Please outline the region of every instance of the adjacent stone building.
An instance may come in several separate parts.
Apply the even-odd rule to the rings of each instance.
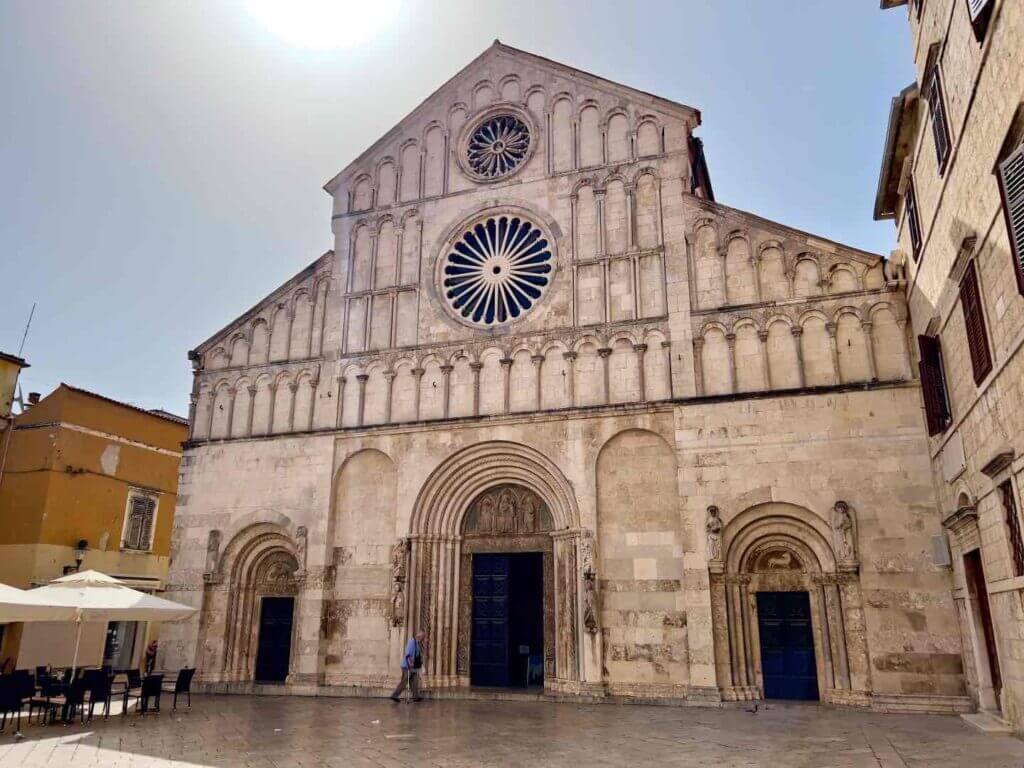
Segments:
[[[970,697],[979,708],[1006,718],[1017,731],[1024,729],[1024,549],[1020,523],[1024,457],[1024,142],[1024,4],[1010,0],[884,0],[882,7],[907,5],[918,79],[893,100],[893,104],[875,211],[876,218],[894,218],[900,244],[893,260],[906,269],[915,358],[920,360],[929,434],[928,449],[941,511],[952,544],[955,598],[964,649],[964,665]]]
[[[183,458],[168,597],[199,607],[196,619],[164,628],[162,665],[196,664],[201,682],[213,690],[260,690],[255,681],[278,681],[293,693],[384,692],[396,676],[403,641],[415,629],[427,632],[426,684],[458,693],[478,685],[542,685],[551,695],[711,702],[775,697],[812,699],[884,710],[959,710],[969,708],[949,569],[934,556],[942,531],[929,469],[930,454],[910,355],[903,279],[879,257],[716,203],[699,138],[700,112],[496,42],[328,183],[336,247],[194,350],[192,433]]]

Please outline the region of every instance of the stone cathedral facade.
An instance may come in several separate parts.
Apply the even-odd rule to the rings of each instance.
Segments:
[[[950,573],[935,549],[942,531],[931,481],[919,386],[910,364],[903,280],[881,258],[717,203],[699,139],[697,110],[495,43],[328,183],[335,247],[195,350],[192,431],[183,459],[167,597],[199,607],[195,619],[163,628],[162,664],[194,664],[208,690],[251,691],[272,680],[294,693],[383,693],[396,678],[403,642],[416,629],[428,633],[425,683],[431,690],[465,691],[479,685],[541,685],[552,696],[717,702],[779,696],[890,710],[958,711],[968,707]]]

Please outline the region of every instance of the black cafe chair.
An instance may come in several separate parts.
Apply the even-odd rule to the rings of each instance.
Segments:
[[[173,686],[163,686],[162,691],[168,693],[172,693],[173,697],[172,710],[176,710],[178,695],[183,694],[186,696],[187,706],[191,707],[190,694],[191,683],[195,672],[195,668],[182,668],[177,675]]]
[[[104,718],[109,717],[112,689],[113,675],[102,669],[99,670],[92,670],[85,676],[84,681],[85,688],[88,694],[88,707],[83,701],[83,721],[92,719],[96,705],[102,704]]]
[[[144,677],[137,693],[125,692],[125,705],[126,709],[130,699],[136,699],[139,704],[139,713],[144,715],[151,709],[150,702],[154,703],[153,710],[158,714],[160,710],[160,696],[162,691],[164,675],[160,674],[152,674]]]
[[[124,671],[125,677],[124,681],[116,681],[112,690],[112,695],[122,697],[122,716],[127,715],[129,696],[137,698],[142,686],[142,677],[138,669],[129,669]]]
[[[20,677],[12,673],[0,676],[0,732],[4,731],[8,717],[17,718],[16,730],[21,731],[21,714],[24,704],[23,683]]]

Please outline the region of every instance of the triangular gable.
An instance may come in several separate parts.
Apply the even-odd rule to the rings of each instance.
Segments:
[[[653,108],[676,115],[685,120],[692,120],[692,128],[700,125],[700,112],[695,108],[640,90],[502,43],[496,39],[493,44],[476,57],[422,101],[402,119],[325,184],[322,189],[331,194],[351,172],[359,170],[366,159],[385,147],[399,135],[401,129],[429,108],[433,103],[474,71],[484,67],[489,61],[500,56],[519,57],[534,66],[555,75],[584,82],[587,86],[650,104]]]

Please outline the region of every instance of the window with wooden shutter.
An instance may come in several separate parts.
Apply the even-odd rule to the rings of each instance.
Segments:
[[[965,323],[968,344],[972,365],[975,383],[979,385],[992,369],[992,362],[976,270],[974,261],[970,261],[960,285],[960,301]]]
[[[133,492],[129,497],[122,549],[150,550],[157,499],[151,495]]]
[[[994,0],[965,0],[966,2],[969,16],[975,36],[979,42],[983,40],[986,34]]]
[[[1009,535],[1009,541],[1014,569],[1014,576],[1024,576],[1024,538],[1021,533],[1021,529],[1011,480],[1008,479],[999,486],[1000,493],[1005,514],[1005,518]]]
[[[1019,292],[1024,295],[1024,143],[1021,143],[1010,155],[998,165],[998,175],[1012,256],[1014,263]]]
[[[920,355],[919,370],[929,435],[941,434],[947,427],[950,421],[950,413],[947,397],[940,341],[938,337],[919,335],[918,340]]]
[[[905,197],[905,204],[907,223],[911,240],[912,250],[912,255],[915,262],[919,259],[921,247],[921,233],[919,217],[916,200],[916,194],[912,180],[908,185]]]
[[[950,135],[944,101],[944,97],[939,67],[936,65],[932,67],[927,89],[927,98],[931,119],[936,154],[937,168],[940,175],[944,173],[950,155],[951,145]]]

